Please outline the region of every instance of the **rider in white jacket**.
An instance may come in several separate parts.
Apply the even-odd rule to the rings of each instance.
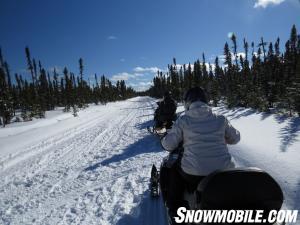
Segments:
[[[182,205],[180,205],[180,196],[183,191],[184,185],[181,183],[192,183],[194,186],[205,176],[216,170],[235,167],[233,161],[226,144],[235,144],[239,142],[240,138],[240,134],[229,122],[224,116],[214,114],[211,109],[207,104],[207,99],[204,90],[198,86],[187,91],[184,97],[185,114],[179,117],[168,134],[162,139],[162,146],[169,151],[174,151],[182,142],[184,150],[179,168],[173,169],[170,178],[170,193],[167,200],[167,203],[171,209],[175,210]]]
[[[183,142],[184,153],[181,162],[181,167],[183,171],[189,174],[199,176],[205,176],[218,169],[224,169],[234,167],[232,158],[228,151],[227,144],[235,144],[239,142],[240,138],[240,134],[229,122],[223,115],[218,115],[214,114],[209,106],[205,103],[201,101],[195,101],[190,104],[184,115],[179,117],[168,134],[162,141],[162,145],[166,150],[171,151],[178,147],[179,143]]]

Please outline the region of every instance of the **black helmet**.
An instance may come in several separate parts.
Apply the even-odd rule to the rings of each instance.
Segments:
[[[173,96],[172,95],[171,91],[165,91],[164,96],[166,98]]]
[[[184,96],[183,101],[184,99],[185,104],[189,105],[194,102],[196,101],[200,101],[206,103],[207,105],[208,101],[208,100],[204,89],[200,87],[194,87],[190,89],[184,94]]]

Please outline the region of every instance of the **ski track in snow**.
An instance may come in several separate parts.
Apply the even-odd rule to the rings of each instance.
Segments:
[[[47,121],[41,122],[37,121],[29,126],[22,125],[20,129],[16,125],[11,127],[7,134],[2,130],[0,141],[4,140],[4,151],[0,155],[0,225],[17,224],[89,224],[112,225],[166,225],[165,211],[161,197],[156,199],[151,198],[149,191],[149,181],[152,164],[159,166],[161,160],[167,153],[162,150],[158,139],[146,131],[146,127],[151,125],[156,104],[154,99],[147,97],[138,97],[129,100],[113,103],[103,106],[94,106],[80,112],[76,119],[65,114]],[[292,125],[293,136],[289,144],[284,151],[280,150],[282,134],[278,138],[277,130],[285,131],[286,122],[278,123],[270,116],[263,116],[244,109],[233,111],[221,108],[214,109],[220,113],[226,115],[241,132],[243,140],[236,146],[230,147],[230,151],[233,155],[239,166],[258,166],[270,173],[280,184],[283,189],[285,197],[285,207],[300,210],[300,170],[299,163],[300,155],[297,151],[299,146],[297,124]],[[57,124],[53,123],[57,118],[65,118]],[[178,111],[182,111],[184,107],[180,106]],[[29,136],[33,140],[26,140]],[[43,132],[45,135],[36,135]]]
[[[103,112],[78,126],[57,134],[19,151],[5,160],[0,171],[0,224],[99,224],[103,225],[114,224],[120,225],[125,224],[165,224],[163,204],[161,199],[152,199],[148,191],[150,168],[154,162],[157,166],[164,154],[157,139],[147,133],[146,128],[152,118],[154,103],[153,99],[140,97],[113,104],[107,111],[104,106]]]

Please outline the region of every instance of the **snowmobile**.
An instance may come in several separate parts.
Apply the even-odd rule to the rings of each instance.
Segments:
[[[168,130],[170,130],[172,127],[175,120],[176,122],[177,116],[176,114],[175,114],[172,119],[172,123],[166,121],[161,123],[160,127],[159,125],[158,127],[156,122],[155,121],[153,126],[148,126],[147,129],[149,133],[159,135],[157,136],[162,136],[166,134]]]
[[[162,102],[160,101],[156,102],[156,103],[158,106],[155,111],[154,114],[154,125],[152,126],[148,126],[147,129],[150,133],[158,135],[166,133],[166,130],[171,128],[173,124],[176,120],[178,116],[176,113],[176,107],[174,113],[173,111],[169,112],[168,110],[166,113],[166,109],[163,110],[163,113],[161,107]],[[164,109],[166,106],[163,106]]]
[[[164,126],[158,128],[154,125],[155,126],[149,126],[147,127],[147,131],[151,134],[155,135],[161,138],[165,135],[166,135],[167,131],[167,128]]]
[[[258,168],[248,167],[243,168],[238,168],[215,171],[200,181],[196,189],[192,190],[186,186],[184,193],[184,201],[188,204],[185,206],[189,209],[200,210],[230,210],[234,209],[245,210],[264,210],[264,216],[267,216],[271,210],[280,210],[283,203],[283,193],[277,182],[266,172]],[[166,212],[169,223],[169,225],[172,225],[174,221],[170,216],[166,205],[166,201],[168,193],[168,189],[173,187],[168,187],[168,179],[170,171],[174,168],[180,159],[183,152],[183,148],[178,148],[162,159],[159,171],[154,164],[152,167],[150,183],[151,187],[151,193],[152,197],[158,197],[161,193],[166,208]]]
[[[161,126],[157,126],[157,124],[155,121],[153,126],[148,126],[147,129],[148,132],[157,136],[161,138],[162,137],[167,134],[168,130],[170,130],[172,127],[178,116],[179,115],[175,114],[172,119],[172,123],[170,124],[169,125],[167,121],[163,122],[162,122]]]

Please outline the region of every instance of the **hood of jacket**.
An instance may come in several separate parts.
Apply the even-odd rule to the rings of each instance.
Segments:
[[[212,115],[212,111],[210,107],[205,103],[200,101],[196,101],[196,102],[191,103],[188,110],[185,111],[185,115],[195,118],[199,118],[203,117],[204,118]]]

